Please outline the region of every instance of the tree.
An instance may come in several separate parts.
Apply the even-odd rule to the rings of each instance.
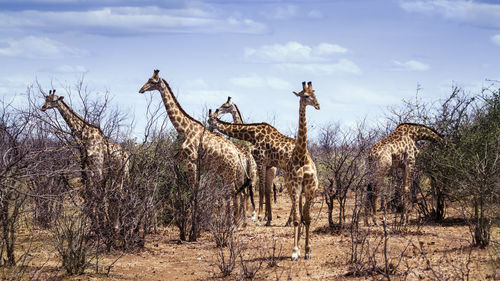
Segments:
[[[434,174],[439,184],[445,185],[452,199],[461,203],[463,213],[470,222],[471,231],[474,244],[483,247],[489,245],[491,237],[491,227],[494,219],[499,213],[498,203],[500,198],[500,94],[498,90],[494,91],[487,88],[476,98],[471,111],[467,113],[468,117],[458,124],[452,134],[452,138],[448,146],[441,149],[431,161],[431,165],[439,172]]]
[[[364,167],[365,159],[371,143],[365,132],[364,124],[362,123],[355,128],[350,128],[342,130],[339,125],[329,124],[321,128],[317,150],[313,155],[316,155],[320,176],[322,182],[324,187],[324,195],[325,201],[328,207],[328,219],[330,228],[335,228],[335,224],[332,215],[335,201],[339,202],[339,214],[337,227],[342,229],[345,222],[345,208],[348,192],[363,187],[366,173]]]

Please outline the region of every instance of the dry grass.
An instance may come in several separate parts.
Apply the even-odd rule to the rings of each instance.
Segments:
[[[274,219],[271,227],[251,223],[247,226],[236,231],[239,240],[245,247],[243,258],[246,262],[264,261],[253,280],[349,280],[384,279],[382,275],[364,276],[353,276],[350,272],[350,237],[348,231],[331,233],[326,226],[328,225],[326,210],[318,196],[313,207],[312,244],[312,259],[293,262],[290,259],[293,243],[292,229],[284,226],[290,209],[290,203],[287,193],[279,193],[278,204],[274,206]],[[161,229],[158,234],[148,236],[144,251],[123,255],[114,265],[109,276],[92,274],[89,268],[86,274],[69,278],[63,275],[63,271],[59,269],[59,261],[46,231],[36,231],[31,262],[28,263],[28,272],[43,267],[35,277],[41,279],[58,276],[56,280],[197,280],[218,279],[216,272],[217,248],[211,234],[206,231],[196,243],[179,243],[177,229],[173,227]],[[497,278],[490,263],[492,258],[487,249],[469,248],[470,238],[468,226],[459,219],[449,218],[442,224],[429,223],[419,226],[410,224],[404,231],[389,228],[389,260],[396,274],[390,276],[392,280],[432,280],[448,278],[458,280],[465,274],[469,274],[471,280],[484,280]],[[369,227],[369,240],[376,241],[384,234],[381,227]],[[122,253],[113,253],[101,258],[100,264],[104,265],[112,263]],[[242,268],[238,267],[233,274],[223,280],[243,279]],[[22,247],[29,241],[27,234],[21,234],[19,242]],[[374,256],[378,264],[383,265],[383,255],[379,253]],[[493,236],[497,242],[500,237],[500,229],[494,229]],[[278,256],[272,257],[273,244],[278,251],[281,247],[281,252]],[[349,213],[352,208],[352,200],[348,200],[348,213],[347,222],[350,221]],[[301,249],[303,254],[303,240],[301,240]],[[269,261],[274,258],[273,264]]]

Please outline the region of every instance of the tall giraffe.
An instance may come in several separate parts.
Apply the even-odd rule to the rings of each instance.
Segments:
[[[45,97],[45,102],[41,109],[44,113],[47,109],[56,108],[71,129],[71,134],[76,141],[80,152],[80,158],[79,162],[82,167],[82,178],[88,183],[94,183],[103,180],[105,169],[113,174],[113,176],[121,176],[126,179],[129,173],[129,155],[119,144],[109,141],[98,126],[93,125],[86,121],[80,116],[68,105],[63,101],[64,97],[55,95],[56,90],[49,90],[49,95]],[[119,200],[108,198],[103,198],[106,200],[103,207],[106,215],[114,225],[115,229],[118,229],[121,223],[119,214],[121,211],[121,206]]]
[[[416,143],[421,140],[427,140],[433,142],[439,142],[443,141],[443,137],[435,130],[424,125],[412,123],[400,123],[393,132],[373,145],[369,152],[368,161],[368,166],[370,170],[371,178],[367,187],[368,191],[366,209],[365,223],[368,225],[367,216],[371,214],[374,225],[376,224],[375,217],[378,193],[385,188],[384,178],[390,173],[391,168],[403,168],[404,172],[403,174],[402,201],[402,217],[403,223],[407,222],[410,200],[409,196],[413,171],[419,150]]]
[[[257,157],[262,153],[257,152],[252,158],[254,158],[257,165],[257,170],[259,174],[259,202],[258,217],[260,218],[263,211],[264,197],[265,192],[267,192],[266,197],[266,210],[272,210],[271,199],[271,193],[270,193],[274,178],[276,174],[276,167],[272,167],[269,169],[263,165],[263,161]],[[244,124],[243,119],[240,111],[236,104],[231,101],[231,97],[228,97],[227,101],[220,106],[216,111],[221,115],[226,114],[231,114],[233,119],[233,124]],[[250,142],[248,148],[253,152],[255,148]],[[218,117],[218,115],[216,114],[213,116]]]
[[[63,118],[70,128],[72,135],[79,145],[83,164],[85,169],[88,169],[98,177],[102,177],[104,168],[110,168],[116,170],[122,170],[124,175],[128,176],[128,161],[129,155],[119,144],[109,141],[98,126],[93,125],[86,121],[80,116],[68,105],[63,101],[64,97],[55,95],[56,90],[49,90],[49,95],[45,97],[45,102],[41,109],[44,113],[48,109],[57,108]],[[111,167],[105,167],[106,159],[110,160]]]
[[[253,155],[257,162],[262,166],[258,176],[262,179],[270,178],[268,175],[272,174],[271,167],[285,169],[295,146],[295,139],[286,136],[282,134],[274,127],[266,123],[258,123],[236,124],[226,122],[217,118],[218,114],[217,110],[216,112],[209,114],[208,124],[228,136],[253,143],[254,147]],[[265,189],[266,214],[267,218],[266,226],[271,225],[272,218],[271,201],[271,192],[272,180],[266,180]]]
[[[206,168],[217,174],[221,175],[226,187],[230,187],[232,191],[244,185],[247,172],[243,164],[245,160],[244,156],[236,146],[230,141],[218,135],[208,131],[200,122],[189,115],[184,110],[180,105],[167,82],[159,76],[159,70],[154,70],[153,74],[138,92],[141,93],[158,90],[160,92],[163,102],[170,120],[183,141],[179,152],[180,160],[185,160],[188,174],[189,185],[192,187],[196,184],[198,155],[200,145],[205,155],[203,163]]]
[[[290,160],[287,164],[285,171],[285,185],[287,186],[292,202],[292,215],[294,231],[294,247],[292,253],[292,260],[297,260],[300,256],[300,251],[298,247],[298,242],[300,238],[301,227],[301,223],[304,222],[306,235],[305,240],[305,259],[311,259],[311,251],[309,243],[309,238],[311,218],[310,208],[315,196],[318,185],[317,173],[315,165],[307,149],[307,133],[306,110],[307,105],[312,106],[317,110],[321,109],[316,97],[310,81],[306,88],[306,82],[302,82],[303,89],[299,93],[295,92],[293,93],[300,98],[299,109],[299,123],[296,144],[292,152]],[[302,207],[302,194],[306,199]],[[297,202],[299,209],[299,213],[297,216]]]

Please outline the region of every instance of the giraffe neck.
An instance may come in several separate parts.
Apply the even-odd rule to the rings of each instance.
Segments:
[[[233,109],[231,112],[233,119],[233,123],[238,124],[243,124],[243,120],[240,112],[236,104],[234,104]]]
[[[304,154],[308,153],[307,152],[307,131],[306,110],[306,104],[301,99],[299,107],[299,121],[298,132],[296,142],[296,150]]]
[[[408,125],[412,128],[408,131],[410,136],[414,141],[426,140],[434,142],[438,142],[442,140],[442,138],[438,133],[431,129],[425,126],[416,124],[414,125]]]
[[[168,83],[162,78],[160,93],[168,115],[170,120],[180,136],[186,137],[189,131],[198,127],[203,127],[203,125],[185,112],[180,105],[174,95]]]
[[[64,101],[60,100],[57,104],[57,108],[59,111],[61,115],[66,122],[70,128],[73,134],[76,138],[81,139],[83,130],[86,126],[91,126],[86,122],[84,121],[82,117],[81,117],[67,105]]]
[[[214,117],[214,121],[216,125],[217,130],[228,136],[253,143],[254,145],[258,141],[255,134],[257,127],[261,124],[234,124],[222,121]]]

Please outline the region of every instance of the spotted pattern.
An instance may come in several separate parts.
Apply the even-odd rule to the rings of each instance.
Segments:
[[[403,222],[407,221],[409,206],[409,197],[412,174],[418,152],[417,142],[423,140],[434,142],[440,142],[444,139],[440,134],[431,128],[420,124],[408,123],[402,123],[390,134],[373,145],[369,153],[368,162],[368,166],[370,170],[371,178],[368,190],[366,209],[365,223],[368,224],[367,217],[371,216],[374,224],[376,224],[375,217],[378,195],[380,192],[387,191],[384,179],[390,172],[391,168],[403,168],[404,171],[403,188],[401,193],[403,197],[403,207],[402,218]]]
[[[184,160],[186,164],[190,185],[194,186],[196,182],[198,168],[197,165],[199,156],[202,157],[202,167],[213,173],[222,177],[225,187],[233,192],[227,192],[228,196],[233,194],[233,199],[236,199],[234,191],[239,187],[243,185],[247,172],[247,165],[244,165],[245,161],[245,156],[243,152],[235,146],[232,142],[221,136],[208,131],[199,121],[195,119],[185,112],[176,99],[168,83],[158,75],[159,71],[155,70],[152,77],[144,84],[138,93],[143,93],[147,91],[159,91],[161,96],[170,120],[183,141],[179,153],[179,161]]]

